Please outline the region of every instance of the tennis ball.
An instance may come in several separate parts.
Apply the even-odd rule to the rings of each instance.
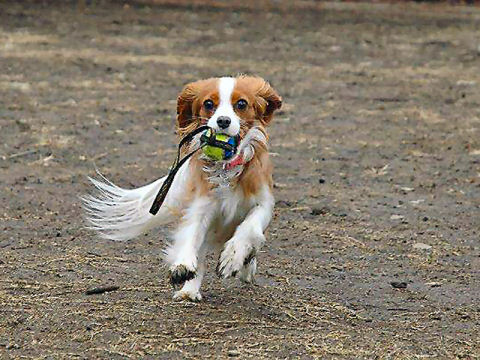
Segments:
[[[224,150],[221,148],[216,147],[208,145],[206,145],[203,149],[203,153],[208,157],[211,159],[216,161],[223,160],[224,156]]]
[[[229,159],[233,154],[232,152],[224,149],[223,148],[210,145],[203,146],[203,153],[212,160],[216,161]],[[229,136],[224,134],[214,134],[215,140],[232,145],[234,145],[236,142],[235,138]],[[210,130],[206,131],[207,136],[211,136]]]

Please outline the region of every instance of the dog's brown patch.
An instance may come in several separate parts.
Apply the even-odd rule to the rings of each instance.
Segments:
[[[258,144],[255,147],[255,155],[249,163],[245,165],[245,168],[239,179],[238,183],[242,189],[245,197],[249,197],[259,192],[264,184],[267,184],[271,189],[273,186],[272,174],[273,166],[270,160],[268,152],[265,146]]]

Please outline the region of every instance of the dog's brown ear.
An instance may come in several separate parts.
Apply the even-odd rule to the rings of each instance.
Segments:
[[[193,104],[198,95],[200,87],[199,81],[187,84],[177,98],[177,128],[180,129],[187,127],[193,120],[194,111]]]
[[[273,117],[274,111],[280,109],[282,105],[282,99],[278,94],[271,86],[268,82],[260,78],[255,78],[254,80],[257,84],[256,96],[258,97],[258,109],[260,121],[265,125],[269,124]]]
[[[213,78],[208,78],[210,79],[201,80],[187,84],[177,98],[177,131],[180,135],[183,133],[182,129],[187,129],[193,123],[199,123],[200,119],[198,117],[201,106],[200,102],[198,100],[203,96],[214,89],[217,83],[217,79]]]

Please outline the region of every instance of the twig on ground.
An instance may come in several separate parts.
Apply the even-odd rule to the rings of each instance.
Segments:
[[[38,152],[38,149],[34,149],[36,150],[29,150],[13,154],[12,154],[8,156],[2,156],[3,160],[9,160],[15,158],[24,156],[34,154]]]
[[[106,292],[115,291],[119,289],[119,286],[106,286],[102,287],[98,287],[86,290],[85,293],[87,295],[101,294]]]

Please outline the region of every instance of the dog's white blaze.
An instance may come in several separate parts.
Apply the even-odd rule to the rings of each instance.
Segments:
[[[223,77],[219,79],[219,87],[220,105],[224,104],[225,103],[230,103],[232,93],[236,82],[235,78],[229,77]]]
[[[236,114],[231,103],[232,94],[236,83],[236,79],[231,77],[221,77],[218,82],[219,100],[219,104],[214,114],[209,120],[207,125],[219,132],[225,133],[231,136],[234,136],[238,134],[240,130],[240,119]],[[231,122],[230,126],[226,129],[220,129],[217,123],[217,119],[221,116],[226,116],[230,118]]]

